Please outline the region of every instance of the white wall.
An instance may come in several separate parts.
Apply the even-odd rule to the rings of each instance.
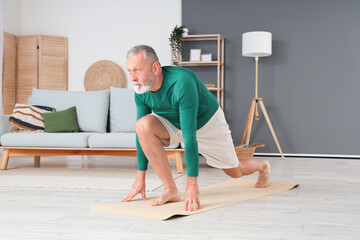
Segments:
[[[18,0],[18,18],[17,35],[28,35],[37,34],[63,36],[68,37],[69,77],[69,90],[84,90],[83,79],[86,71],[90,65],[99,60],[111,60],[121,66],[127,77],[128,87],[131,87],[126,69],[126,53],[128,49],[137,44],[146,44],[152,46],[158,54],[162,65],[170,65],[170,50],[168,39],[172,29],[177,25],[181,25],[181,0],[76,0]]]
[[[18,31],[18,0],[3,0],[3,31],[16,35],[17,35]]]

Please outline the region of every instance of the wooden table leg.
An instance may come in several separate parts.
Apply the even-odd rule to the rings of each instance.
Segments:
[[[34,156],[34,167],[40,167],[40,156]]]
[[[175,158],[176,168],[178,173],[183,173],[183,167],[182,163],[181,154],[180,152],[175,152]]]
[[[2,157],[1,165],[0,167],[2,170],[6,170],[7,168],[9,157],[9,149],[4,149]]]

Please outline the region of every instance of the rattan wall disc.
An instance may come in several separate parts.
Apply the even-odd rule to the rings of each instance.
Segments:
[[[86,91],[104,90],[110,88],[110,86],[123,88],[125,85],[125,75],[123,71],[120,66],[113,62],[108,60],[100,60],[91,65],[86,72],[84,79],[84,86]]]

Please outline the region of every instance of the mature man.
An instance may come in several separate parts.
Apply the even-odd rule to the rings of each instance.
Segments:
[[[150,202],[152,206],[156,206],[180,200],[180,195],[172,176],[164,146],[184,142],[187,171],[187,185],[185,196],[184,209],[189,211],[201,208],[200,204],[198,182],[199,160],[199,152],[205,157],[208,165],[222,169],[229,177],[237,178],[259,171],[259,176],[255,187],[262,188],[268,186],[270,166],[268,162],[251,159],[238,160],[235,152],[230,130],[223,112],[216,99],[194,73],[186,68],[178,67],[161,67],[157,55],[151,47],[139,44],[128,51],[126,63],[129,74],[134,85],[137,114],[136,132],[137,136],[137,177],[131,191],[122,201],[127,202],[141,192],[143,199],[146,199],[145,190],[145,176],[149,160],[161,180],[165,189],[161,196]]]

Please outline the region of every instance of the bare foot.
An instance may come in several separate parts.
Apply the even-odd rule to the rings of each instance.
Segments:
[[[259,171],[258,181],[256,182],[255,187],[258,188],[266,188],[268,186],[270,174],[270,166],[269,162],[265,161],[264,160],[264,165],[263,169]]]
[[[168,202],[176,202],[180,201],[181,196],[179,192],[176,190],[165,190],[160,197],[156,198],[156,199],[151,201],[150,204],[152,206],[157,206],[162,205]]]

